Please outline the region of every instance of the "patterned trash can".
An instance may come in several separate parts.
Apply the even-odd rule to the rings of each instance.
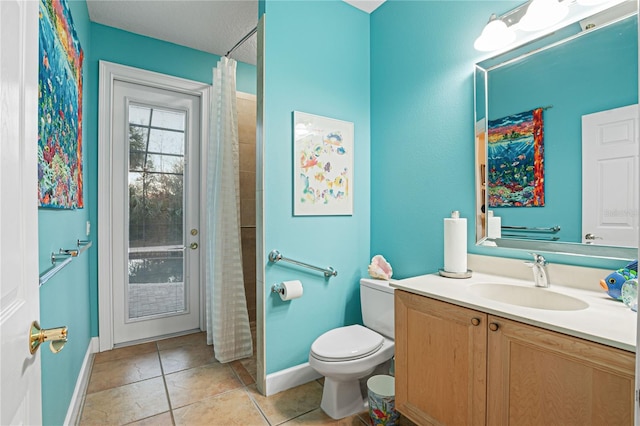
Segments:
[[[390,426],[398,424],[399,414],[395,408],[395,381],[394,377],[386,375],[378,375],[370,377],[367,382],[370,422],[371,425],[383,425]]]

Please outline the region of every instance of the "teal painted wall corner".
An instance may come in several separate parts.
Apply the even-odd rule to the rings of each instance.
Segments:
[[[266,370],[267,374],[305,363],[312,341],[330,328],[361,322],[359,294],[359,278],[365,275],[369,261],[370,161],[370,57],[369,16],[339,0],[306,2],[294,1],[265,1],[264,103],[265,107],[264,132],[264,198],[265,250],[279,249],[284,256],[314,264],[335,267],[339,275],[326,280],[322,274],[282,264],[269,265],[265,259]],[[353,192],[354,207],[352,216],[293,216],[293,145],[292,126],[293,110],[353,122],[355,131]],[[272,284],[300,278],[304,287],[304,297],[286,302],[269,291]]]
[[[371,253],[383,253],[394,269],[394,279],[434,272],[443,266],[443,219],[454,209],[467,219],[469,237],[474,235],[473,116],[473,65],[481,58],[472,43],[491,13],[499,13],[509,9],[509,4],[502,2],[437,2],[389,1],[371,15],[371,84],[372,162],[371,184],[377,194],[384,194],[385,204],[371,203]]]

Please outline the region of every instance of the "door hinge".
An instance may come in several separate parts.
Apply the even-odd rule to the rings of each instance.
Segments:
[[[640,389],[636,389],[635,392],[635,399],[638,403],[639,407],[640,405]]]

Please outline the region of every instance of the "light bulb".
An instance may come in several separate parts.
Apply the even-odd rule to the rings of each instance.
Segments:
[[[491,19],[484,28],[480,36],[476,40],[474,44],[474,49],[481,51],[490,51],[499,49],[508,45],[515,40],[515,33],[501,20],[492,15]]]
[[[528,8],[526,13],[519,22],[519,28],[525,31],[537,31],[551,26],[559,22],[568,14],[569,10],[567,6],[563,3],[560,3],[556,0],[532,0]]]

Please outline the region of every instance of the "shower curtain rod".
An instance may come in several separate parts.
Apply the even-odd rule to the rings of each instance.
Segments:
[[[235,50],[239,47],[257,32],[257,26],[254,28],[237,43],[225,54],[225,57],[229,58],[229,55]]]

